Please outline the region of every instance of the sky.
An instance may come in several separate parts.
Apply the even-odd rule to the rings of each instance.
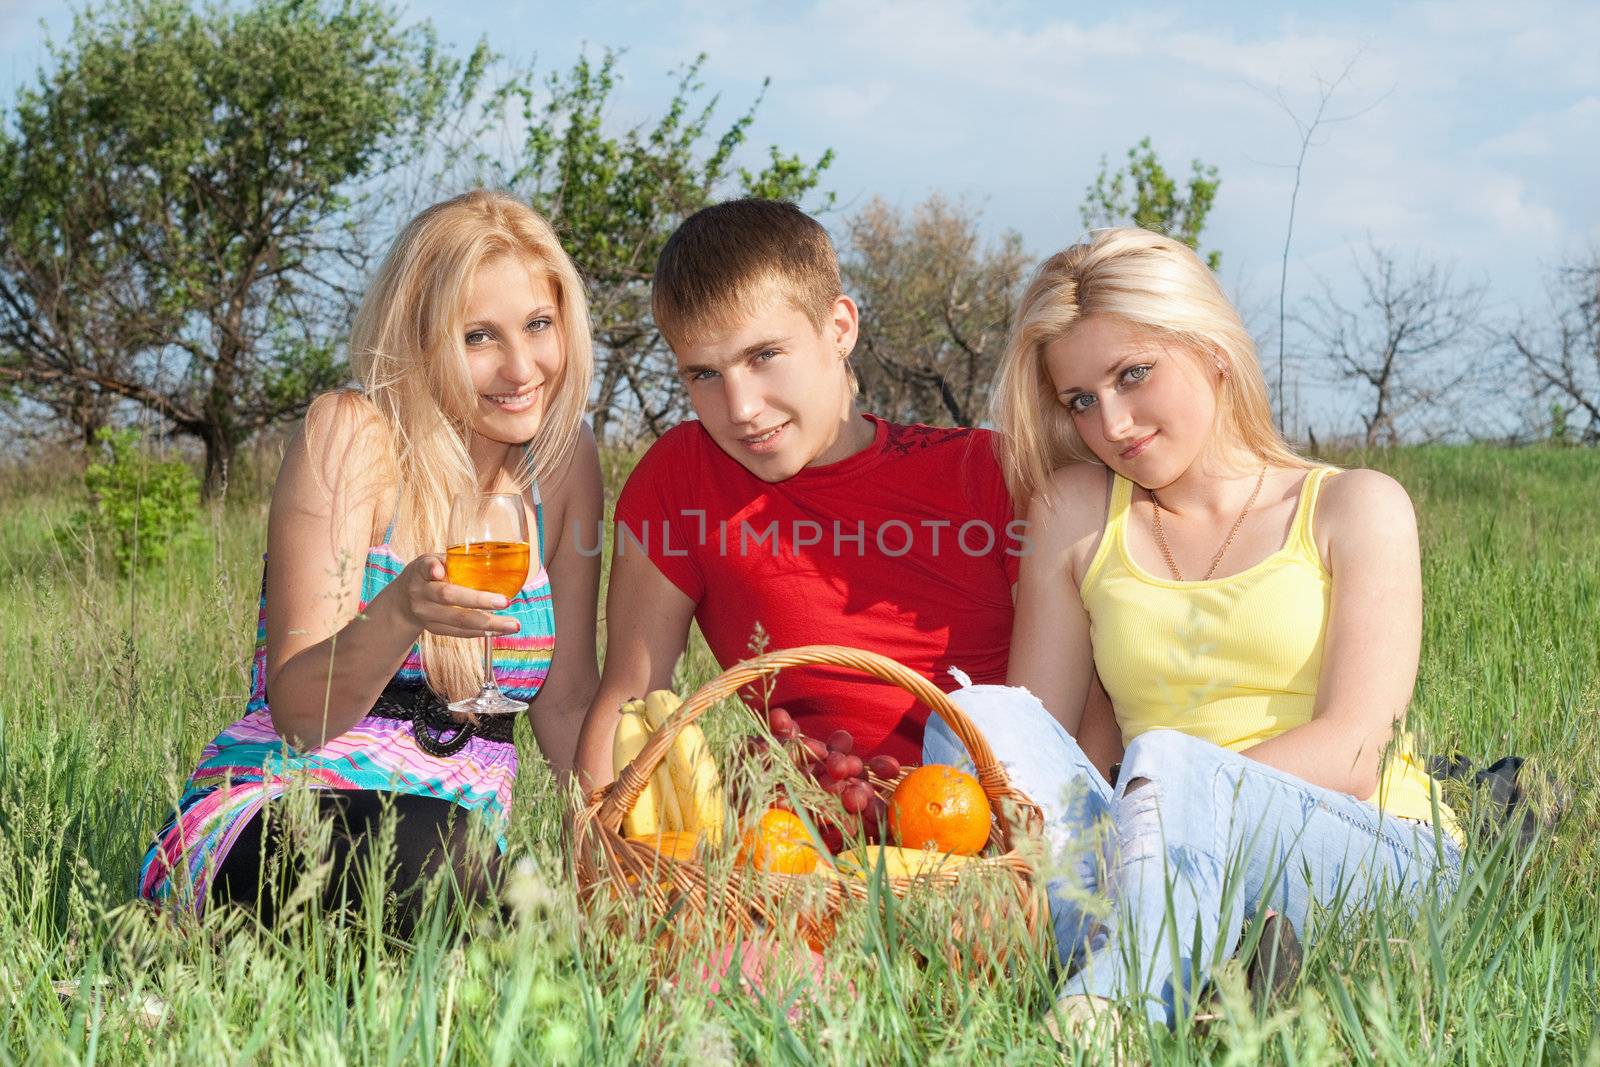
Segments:
[[[812,159],[831,147],[837,156],[823,183],[839,200],[830,226],[875,194],[908,209],[936,191],[968,200],[992,230],[1015,228],[1035,255],[1048,254],[1082,235],[1078,206],[1104,155],[1115,161],[1147,135],[1169,168],[1184,174],[1195,157],[1219,168],[1222,184],[1203,242],[1223,252],[1222,277],[1258,336],[1272,329],[1302,122],[1314,115],[1322,89],[1348,71],[1304,160],[1285,290],[1291,310],[1324,281],[1339,293],[1354,291],[1353,251],[1369,242],[1451,267],[1459,280],[1487,284],[1492,317],[1538,311],[1550,269],[1600,242],[1600,5],[1567,0],[1311,3],[1067,4],[941,0],[876,3],[623,3],[469,5],[443,0],[406,0],[407,17],[430,20],[445,39],[465,49],[482,36],[500,53],[550,72],[566,69],[582,49],[625,48],[616,122],[642,122],[658,113],[677,68],[703,51],[707,89],[721,94],[729,118],[771,80],[752,135],[757,147],[773,143]],[[41,18],[58,37],[68,25],[68,7],[38,0],[0,0],[0,95],[26,80],[45,58]],[[1318,416],[1337,423],[1351,414],[1339,391],[1309,387]]]

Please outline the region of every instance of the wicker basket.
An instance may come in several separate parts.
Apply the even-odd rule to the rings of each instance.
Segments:
[[[711,916],[727,939],[761,936],[792,921],[814,949],[830,941],[842,908],[870,898],[868,882],[852,877],[774,874],[737,867],[725,884],[710,886],[703,863],[678,861],[621,834],[622,821],[664,758],[677,733],[719,701],[784,668],[821,664],[853,669],[898,686],[940,715],[965,745],[992,810],[1011,815],[992,820],[989,842],[975,861],[913,878],[887,877],[886,884],[898,898],[972,877],[1001,877],[1014,893],[1006,895],[1016,909],[1010,914],[968,916],[965,929],[952,928],[952,943],[1000,925],[1020,922],[1030,945],[1039,945],[1049,915],[1031,865],[1016,848],[1012,834],[1037,834],[1044,822],[1040,808],[1013,786],[990,748],[961,709],[926,678],[884,655],[842,646],[814,645],[770,653],[736,664],[689,696],[610,786],[592,792],[574,819],[576,875],[581,899],[591,904],[608,893],[637,895],[658,921],[659,945],[670,956],[678,930],[692,929],[696,918]],[[873,778],[873,787],[886,797],[897,783]],[[984,964],[1005,964],[1004,952],[986,951]],[[799,910],[786,903],[804,899]]]

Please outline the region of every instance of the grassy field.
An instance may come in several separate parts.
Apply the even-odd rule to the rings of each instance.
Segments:
[[[446,915],[444,901],[411,946],[385,942],[375,921],[336,922],[308,907],[274,933],[220,910],[198,923],[163,920],[129,899],[134,868],[204,743],[244,706],[265,521],[264,477],[247,475],[163,570],[123,580],[99,557],[77,561],[55,537],[81,491],[62,464],[0,475],[0,1061],[6,1063],[731,1063],[946,1064],[1059,1062],[1039,1020],[1052,1001],[1047,975],[1025,967],[1000,986],[965,981],[916,955],[940,956],[936,923],[892,922],[865,911],[846,927],[827,958],[840,982],[818,992],[794,1023],[779,1000],[705,993],[692,974],[657,975],[642,944],[601,944],[587,934],[564,879],[557,794],[519,726],[525,762],[511,837],[511,914]],[[1412,721],[1426,751],[1527,755],[1571,786],[1575,804],[1559,832],[1525,854],[1475,843],[1462,890],[1415,921],[1391,910],[1331,929],[1309,952],[1303,982],[1285,1005],[1261,1019],[1244,1005],[1234,968],[1223,971],[1217,1021],[1206,1027],[1132,1034],[1138,1058],[1158,1063],[1600,1063],[1600,909],[1595,872],[1595,770],[1600,751],[1600,457],[1594,451],[1433,448],[1369,456],[1410,488],[1422,522],[1427,609],[1422,668]],[[679,681],[691,688],[714,669],[698,646]]]

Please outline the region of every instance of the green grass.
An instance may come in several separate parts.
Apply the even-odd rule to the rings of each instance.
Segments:
[[[264,533],[264,477],[246,477],[162,571],[128,579],[62,548],[57,532],[76,502],[71,470],[58,465],[3,473],[0,477],[0,995],[0,1063],[164,1062],[341,1063],[1052,1063],[1040,1017],[1052,999],[1048,978],[1034,966],[998,986],[966,981],[916,956],[942,957],[938,907],[854,914],[827,958],[842,984],[819,994],[802,1022],[785,1021],[785,1004],[700,991],[692,973],[657,974],[643,939],[602,938],[575,907],[560,846],[560,799],[519,726],[524,762],[511,834],[513,916],[451,914],[445,896],[411,946],[387,943],[371,917],[341,924],[310,909],[272,934],[220,909],[198,923],[159,918],[129,899],[134,867],[206,740],[243,708]],[[1243,1008],[1234,967],[1223,969],[1219,1020],[1208,1029],[1132,1034],[1140,1056],[1156,1063],[1600,1063],[1600,905],[1593,876],[1600,699],[1600,458],[1593,451],[1430,448],[1367,456],[1410,488],[1422,523],[1427,608],[1422,668],[1412,722],[1428,751],[1528,755],[1572,786],[1576,805],[1558,835],[1523,857],[1481,849],[1461,891],[1414,922],[1395,909],[1335,927],[1310,951],[1304,979],[1289,1004],[1262,1020]],[[686,689],[715,670],[698,641],[681,670]]]

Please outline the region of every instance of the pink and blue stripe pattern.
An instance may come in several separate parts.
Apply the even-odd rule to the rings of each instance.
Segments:
[[[473,736],[462,749],[446,757],[432,756],[417,745],[409,721],[367,716],[320,748],[303,751],[293,748],[274,730],[267,704],[265,686],[265,582],[263,578],[250,698],[245,715],[208,742],[171,819],[146,854],[136,886],[140,897],[201,912],[212,872],[243,829],[264,804],[295,787],[386,790],[447,799],[501,826],[508,812],[518,762],[514,746]],[[542,566],[502,613],[519,619],[519,633],[495,639],[495,673],[502,689],[517,699],[530,700],[539,692],[550,668],[554,647],[554,616],[548,575]],[[386,544],[369,549],[363,581],[362,610],[399,574],[404,564]],[[414,645],[395,677],[398,682],[424,682],[419,646]]]

